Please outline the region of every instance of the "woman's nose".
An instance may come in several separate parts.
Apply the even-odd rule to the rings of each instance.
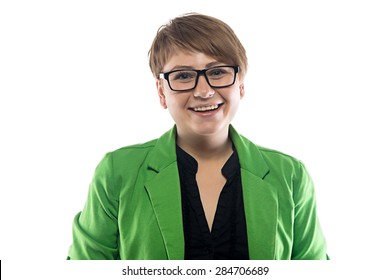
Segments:
[[[209,98],[213,96],[215,92],[214,91],[214,90],[208,83],[205,77],[200,75],[197,85],[194,90],[194,97],[207,98]]]

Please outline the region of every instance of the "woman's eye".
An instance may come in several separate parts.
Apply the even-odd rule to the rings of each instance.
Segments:
[[[225,71],[222,69],[215,69],[211,71],[208,75],[211,76],[219,76],[225,74]]]
[[[194,74],[190,72],[179,72],[174,75],[174,80],[185,80],[192,79],[194,78]]]

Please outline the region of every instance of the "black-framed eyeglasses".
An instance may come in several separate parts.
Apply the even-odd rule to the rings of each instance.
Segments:
[[[191,69],[175,70],[168,72],[164,73],[160,73],[159,77],[166,79],[171,90],[180,92],[192,90],[197,86],[200,75],[204,75],[206,80],[210,87],[215,88],[221,88],[228,87],[234,84],[236,79],[236,76],[239,70],[239,66],[215,66],[215,67],[199,70]]]

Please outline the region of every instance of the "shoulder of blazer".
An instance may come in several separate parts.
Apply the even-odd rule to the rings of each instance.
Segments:
[[[279,151],[264,147],[260,146],[257,146],[258,150],[262,153],[265,160],[271,165],[273,165],[279,163],[289,166],[293,167],[301,164],[300,160],[288,154]]]
[[[175,138],[176,132],[176,128],[174,127],[159,138],[144,143],[126,146],[113,151],[106,154],[106,158],[110,158],[111,163],[114,173],[119,174],[127,175],[137,173],[142,166],[150,170],[158,171],[176,160],[175,146],[176,144]]]
[[[302,162],[294,157],[276,150],[257,145],[245,137],[239,134],[231,126],[230,131],[234,143],[238,151],[241,167],[258,176],[264,179],[270,175],[280,177],[288,177],[292,176],[302,168]]]
[[[294,178],[299,175],[304,167],[302,161],[292,156],[279,151],[259,146],[257,147],[262,154],[264,159],[272,172],[276,175],[280,177],[290,177]]]
[[[124,168],[125,168],[128,172],[129,168],[134,168],[142,166],[144,162],[151,150],[153,150],[156,145],[157,139],[155,139],[150,141],[140,144],[131,145],[120,148],[111,152],[107,153],[106,157],[107,156],[111,157],[112,163],[115,170],[119,171]]]
[[[314,192],[313,181],[303,162],[300,160],[290,155],[274,150],[258,146],[258,148],[270,170],[266,181],[272,182],[278,181],[282,187],[279,191],[282,191],[293,199],[295,204],[304,197],[311,196]]]

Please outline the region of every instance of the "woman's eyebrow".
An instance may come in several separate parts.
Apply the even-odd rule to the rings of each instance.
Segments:
[[[168,71],[180,70],[187,69],[194,69],[194,67],[187,65],[178,65],[174,66],[171,70]]]
[[[222,63],[218,61],[213,61],[215,62],[211,62],[207,64],[206,63],[206,68],[213,67],[211,66],[216,66],[222,64]]]
[[[176,65],[171,69],[169,71],[179,70],[188,69],[195,69],[195,67],[188,65]],[[216,61],[212,61],[214,62],[211,62],[207,64],[206,64],[205,68],[207,68],[221,64],[221,62]]]

